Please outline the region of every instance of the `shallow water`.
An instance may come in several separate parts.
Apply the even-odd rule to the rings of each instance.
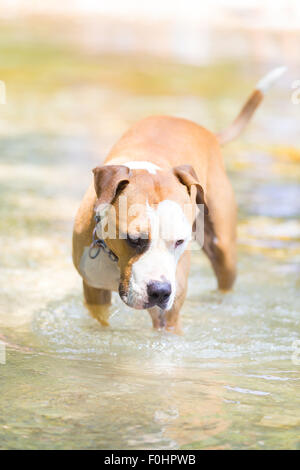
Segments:
[[[133,93],[134,85],[116,81],[110,86],[102,77],[97,85],[89,83],[87,78],[75,84],[76,65],[70,68],[70,76],[56,65],[63,78],[56,78],[54,89],[26,88],[27,96],[22,95],[17,81],[12,81],[11,95],[2,115],[0,150],[1,205],[0,209],[1,255],[0,339],[6,348],[6,364],[0,364],[0,448],[46,449],[51,448],[127,449],[300,448],[300,364],[292,344],[300,338],[299,323],[300,224],[299,149],[295,146],[297,123],[290,118],[289,138],[274,136],[273,131],[286,118],[273,112],[278,106],[290,116],[300,112],[285,101],[286,97],[274,92],[240,144],[234,144],[226,150],[226,161],[239,203],[239,276],[233,292],[223,296],[215,290],[215,280],[207,260],[201,252],[194,253],[188,295],[182,311],[184,335],[180,337],[152,330],[147,312],[131,311],[116,297],[112,306],[111,327],[103,328],[89,316],[82,303],[81,282],[71,263],[71,233],[74,214],[90,178],[90,171],[130,123],[145,115],[159,112],[187,116],[214,129],[222,122],[229,122],[235,111],[221,100],[218,106],[206,89],[208,98],[188,96],[181,91],[172,91],[167,95],[156,90],[159,77],[137,93]],[[240,80],[244,91],[249,80],[244,68],[232,67],[232,82]],[[134,80],[143,66],[145,75],[153,73],[153,63],[139,65],[133,60],[131,67]],[[189,74],[182,66],[178,72],[184,89],[189,90]],[[119,59],[110,58],[108,62],[118,69]],[[242,104],[242,93],[234,102],[237,107]],[[34,70],[39,77],[41,64]]]

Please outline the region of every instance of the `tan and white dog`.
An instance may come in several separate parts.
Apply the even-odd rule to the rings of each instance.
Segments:
[[[282,67],[274,70],[260,81],[237,118],[230,127],[219,135],[215,135],[197,124],[184,119],[165,116],[149,117],[135,124],[118,142],[112,149],[103,165],[93,169],[94,180],[86,192],[76,217],[73,235],[73,260],[76,268],[82,277],[85,302],[91,314],[103,325],[107,325],[112,291],[117,291],[124,302],[134,309],[148,309],[155,328],[165,328],[175,332],[179,331],[179,314],[186,295],[190,259],[189,244],[192,237],[193,227],[198,220],[203,230],[203,250],[210,260],[216,276],[219,288],[225,291],[231,288],[236,276],[236,204],[232,188],[225,171],[220,145],[232,140],[239,135],[260,103],[265,92],[286,69]],[[195,204],[204,206],[204,212],[185,209]]]

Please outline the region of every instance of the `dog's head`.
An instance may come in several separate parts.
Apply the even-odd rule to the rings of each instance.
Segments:
[[[94,169],[94,183],[97,196],[96,211],[101,220],[97,227],[98,236],[104,239],[107,245],[118,258],[120,273],[119,293],[122,300],[131,307],[138,309],[143,309],[157,306],[167,311],[172,307],[176,293],[176,269],[179,258],[186,249],[191,238],[193,221],[195,216],[193,200],[197,197],[197,202],[203,200],[203,191],[197,180],[194,170],[188,165],[177,167],[170,171],[159,171],[151,173],[145,170],[130,170],[127,166],[119,165],[106,165]],[[193,185],[197,191],[192,190]]]

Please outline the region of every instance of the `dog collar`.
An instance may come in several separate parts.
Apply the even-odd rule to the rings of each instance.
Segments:
[[[89,249],[89,256],[91,259],[95,259],[99,254],[102,249],[109,257],[112,261],[116,262],[118,261],[118,257],[114,254],[112,250],[109,249],[104,240],[97,237],[97,224],[101,221],[101,217],[98,215],[96,215],[95,218],[96,225],[93,231],[93,237],[92,242]]]

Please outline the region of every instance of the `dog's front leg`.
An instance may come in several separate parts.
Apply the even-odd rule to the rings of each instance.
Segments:
[[[173,305],[171,309],[166,311],[163,310],[158,307],[154,307],[148,310],[149,313],[152,319],[153,328],[158,330],[159,329],[163,329],[167,331],[173,332],[175,334],[181,334],[180,310],[182,305],[185,298],[185,293],[182,293],[180,296],[176,297]]]
[[[181,308],[186,296],[188,277],[190,265],[190,252],[186,251],[181,257],[178,263],[176,274],[176,294],[172,309],[164,311],[158,307],[154,307],[148,310],[149,313],[152,319],[153,328],[158,329],[164,329],[168,331],[172,332],[176,334],[181,334],[180,316],[180,312]]]
[[[148,311],[151,317],[154,330],[155,329],[161,329],[165,328],[165,312],[161,309],[158,307],[153,307],[149,309],[148,310]]]
[[[111,291],[102,289],[98,289],[90,286],[83,281],[83,288],[84,292],[85,304],[89,311],[92,316],[101,323],[102,326],[109,326],[109,321],[108,323],[109,315],[109,307],[111,303]]]

